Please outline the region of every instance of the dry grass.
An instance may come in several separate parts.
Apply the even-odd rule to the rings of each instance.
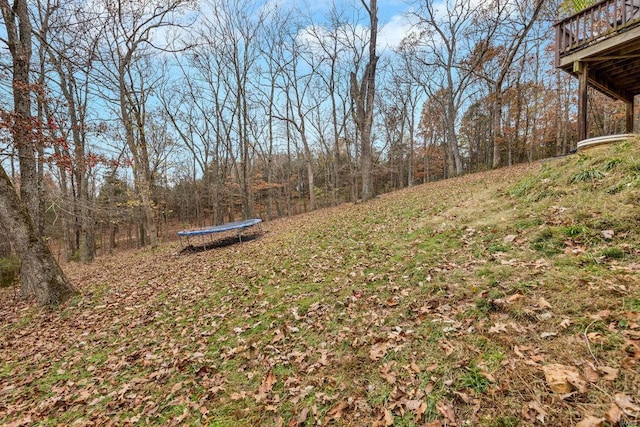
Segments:
[[[90,266],[68,265],[65,269],[83,295],[52,312],[14,301],[11,290],[2,290],[0,420],[5,424],[80,424],[337,425],[572,425],[590,416],[623,426],[639,422],[640,288],[638,277],[640,150],[631,142],[547,163],[527,165],[478,174],[387,194],[365,204],[347,205],[268,223],[261,239],[178,257],[175,243],[155,252],[133,251],[102,258]],[[566,394],[553,392],[542,368],[554,364],[576,369],[577,375]]]

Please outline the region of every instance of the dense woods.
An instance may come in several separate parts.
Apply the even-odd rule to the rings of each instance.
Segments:
[[[563,13],[560,4],[538,0],[454,0],[412,3],[401,30],[380,19],[376,1],[353,1],[319,9],[314,5],[283,2],[114,0],[104,1],[17,0],[11,5],[4,1],[0,85],[1,130],[0,163],[39,227],[63,258],[87,262],[122,245],[154,246],[178,227],[204,226],[249,217],[276,218],[341,203],[361,201],[383,192],[463,174],[567,153],[575,143],[575,81],[553,68],[552,23]],[[7,33],[13,12],[22,7],[28,8],[31,44],[29,78],[10,59]],[[594,93],[590,118],[594,136],[624,130],[624,107]],[[24,96],[14,107],[15,91]]]

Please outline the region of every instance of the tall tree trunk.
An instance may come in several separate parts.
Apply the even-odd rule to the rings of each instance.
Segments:
[[[447,106],[448,110],[446,136],[448,155],[450,159],[450,166],[449,170],[450,176],[458,176],[463,174],[463,165],[455,125],[457,114],[457,110],[454,102],[453,97],[449,96]]]
[[[513,38],[507,49],[508,54],[502,62],[499,75],[494,84],[493,113],[492,127],[493,129],[492,135],[493,139],[493,158],[492,167],[495,168],[499,167],[501,163],[501,147],[504,142],[504,137],[502,129],[503,84],[515,59],[516,55],[520,53],[522,44],[524,43],[529,32],[533,26],[542,8],[544,0],[535,0],[534,9],[532,14],[520,33]]]
[[[134,171],[135,187],[140,199],[145,221],[143,221],[145,228],[141,234],[139,241],[144,245],[145,230],[148,237],[150,246],[154,249],[157,245],[157,230],[151,192],[152,188],[151,173],[149,167],[149,159],[144,131],[144,117],[136,108],[141,106],[134,106],[129,98],[129,90],[124,79],[127,74],[125,67],[121,66],[119,70],[120,112],[125,131],[126,142],[132,154],[134,162]],[[134,129],[138,129],[138,134],[134,133]],[[133,115],[130,109],[134,109]]]
[[[414,183],[414,164],[415,160],[414,157],[415,143],[414,139],[415,135],[415,101],[412,97],[411,90],[411,85],[407,90],[407,98],[410,105],[410,111],[408,115],[409,135],[409,142],[408,165],[408,172],[407,183],[408,187],[412,187]]]
[[[36,230],[27,210],[20,200],[15,192],[12,184],[4,169],[0,167],[0,220],[9,233],[9,237],[21,260],[21,295],[24,299],[34,295],[39,303],[45,305],[61,303],[77,292],[68,281],[53,256],[49,248]]]
[[[0,0],[0,6],[5,24],[7,41],[13,62],[13,91],[15,119],[12,131],[15,145],[19,151],[22,201],[17,195],[9,178],[4,170],[0,165],[0,220],[8,232],[11,241],[21,261],[21,295],[26,298],[34,295],[40,304],[59,304],[77,292],[67,280],[42,237],[43,217],[40,212],[40,189],[36,159],[36,145],[31,139],[31,110],[29,80],[29,68],[31,53],[31,27],[27,2],[23,0],[16,0],[11,8],[7,0]]]
[[[364,0],[360,0],[370,16],[369,60],[365,68],[360,84],[358,84],[355,73],[351,72],[351,93],[354,104],[355,104],[354,113],[355,122],[360,134],[361,150],[362,196],[363,201],[373,198],[372,165],[373,167],[371,134],[373,122],[373,115],[375,92],[375,76],[378,58],[376,54],[377,32],[377,26],[378,22],[377,13],[377,0],[370,0],[368,7]]]
[[[20,172],[20,192],[22,200],[38,232],[43,232],[44,228],[43,216],[40,209],[40,199],[41,187],[38,178],[37,157],[37,144],[31,133],[33,126],[31,115],[30,84],[29,80],[30,64],[32,49],[31,39],[32,27],[29,17],[28,6],[26,0],[16,0],[11,8],[7,0],[0,0],[0,6],[4,20],[6,31],[7,44],[12,57],[13,73],[12,84],[14,103],[14,120],[12,131],[19,158]]]

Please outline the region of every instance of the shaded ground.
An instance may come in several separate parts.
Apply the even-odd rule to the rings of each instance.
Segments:
[[[554,162],[519,166],[408,189],[361,204],[342,206],[264,224],[264,237],[176,258],[177,244],[168,245],[154,252],[132,251],[102,258],[90,266],[71,264],[64,268],[83,294],[53,312],[14,300],[11,290],[0,291],[0,423],[6,425],[135,424],[276,425],[514,426],[519,425],[637,425],[640,414],[640,314],[639,251],[640,153],[635,143],[591,151]]]
[[[264,234],[261,232],[254,232],[249,234],[243,234],[240,240],[237,235],[236,235],[213,239],[205,243],[198,245],[190,244],[180,249],[180,254],[185,255],[227,247],[233,245],[240,245],[259,238]]]

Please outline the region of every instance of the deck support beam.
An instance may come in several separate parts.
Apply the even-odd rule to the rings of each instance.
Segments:
[[[577,61],[574,64],[574,73],[578,74],[579,79],[578,98],[578,105],[577,136],[578,141],[581,141],[587,138],[588,134],[587,120],[588,94],[588,63]]]

